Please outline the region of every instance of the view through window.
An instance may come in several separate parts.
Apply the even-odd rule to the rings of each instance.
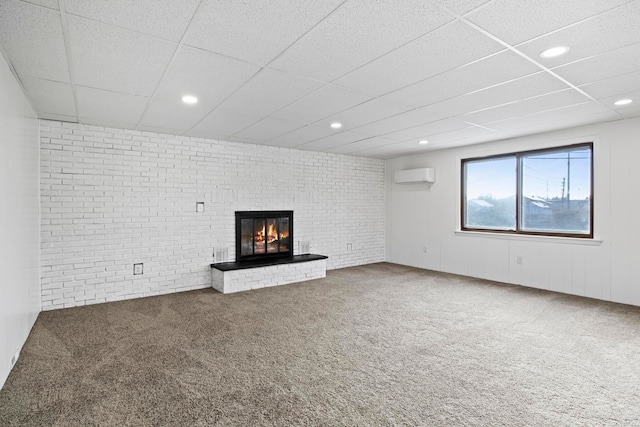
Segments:
[[[591,143],[473,159],[462,160],[462,230],[471,230],[584,237],[593,237],[592,154],[593,148]]]

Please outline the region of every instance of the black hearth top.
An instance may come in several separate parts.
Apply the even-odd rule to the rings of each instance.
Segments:
[[[223,271],[229,271],[252,268],[284,264],[288,264],[306,262],[327,259],[328,256],[313,254],[306,254],[304,255],[297,255],[290,257],[271,259],[264,259],[250,260],[238,262],[227,262],[211,264],[211,267]]]

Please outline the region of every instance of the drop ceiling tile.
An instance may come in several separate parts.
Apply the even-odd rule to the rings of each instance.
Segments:
[[[624,96],[614,96],[601,98],[598,100],[608,107],[614,110],[621,112],[628,109],[633,108],[637,108],[640,104],[640,90],[626,93]],[[620,99],[631,99],[633,102],[630,104],[619,106],[613,104]]]
[[[573,89],[568,89],[560,91],[506,104],[465,115],[459,117],[459,119],[476,124],[482,124],[535,113],[565,107],[582,103],[589,102],[588,98]]]
[[[355,153],[352,155],[356,156],[356,155],[361,157],[377,159],[384,160],[392,159],[398,156],[393,155],[362,155],[359,153]]]
[[[83,119],[101,120],[114,123],[122,123],[135,126],[139,121],[150,98],[145,97],[102,90],[78,86],[77,93],[79,116]]]
[[[610,96],[623,95],[640,90],[640,71],[636,71],[630,73],[580,86],[580,89],[597,99],[605,98]]]
[[[275,117],[297,123],[302,125],[312,123],[329,116],[349,109],[355,106],[371,99],[371,97],[354,91],[332,85],[327,85],[272,115]]]
[[[435,135],[429,139],[429,147],[435,147],[439,145],[447,144],[447,146],[452,146],[476,143],[485,142],[491,139],[497,139],[504,135],[499,131],[480,127],[472,126],[466,128],[445,132]]]
[[[327,150],[332,153],[345,154],[357,153],[357,152],[383,146],[389,145],[395,143],[396,141],[389,139],[381,137],[371,137],[366,139],[342,145]]]
[[[355,131],[373,136],[388,135],[396,131],[436,121],[445,118],[446,116],[436,111],[426,111],[423,109],[414,109],[398,115],[356,128]]]
[[[461,67],[440,74],[385,95],[381,98],[399,102],[412,106],[419,107],[431,104],[514,79],[538,72],[539,68],[517,54],[510,51],[504,51]]]
[[[336,8],[343,0],[319,0],[298,5],[286,0],[239,1],[231,0],[204,0],[203,4],[193,20],[186,40],[186,44],[259,64],[265,65]]]
[[[139,131],[150,132],[161,134],[175,135],[179,136],[183,134],[185,132],[177,129],[150,126],[138,125],[135,129]]]
[[[119,129],[128,129],[135,130],[137,124],[133,123],[113,122],[105,120],[85,118],[80,118],[80,123],[97,126],[114,128]]]
[[[323,138],[329,135],[336,133],[336,131],[327,126],[307,125],[285,134],[279,136],[268,141],[268,145],[284,147],[294,147],[312,141]]]
[[[429,147],[426,145],[421,145],[414,141],[409,142],[397,142],[392,145],[376,147],[372,149],[362,150],[357,153],[360,154],[366,152],[375,152],[380,154],[384,153],[399,152],[404,152],[409,151],[416,152],[427,151]]]
[[[127,0],[91,1],[81,0],[65,0],[65,9],[68,14],[80,16],[153,36],[178,42],[182,37],[199,3],[199,0],[183,0],[179,1],[165,0],[139,0],[133,1]]]
[[[191,136],[206,137],[209,135],[216,135],[217,138],[224,136],[232,135],[244,129],[260,120],[260,118],[247,115],[239,112],[226,110],[222,108],[218,108],[209,114],[201,121],[188,131],[187,135]]]
[[[488,32],[512,45],[517,44],[559,29],[587,18],[594,16],[623,4],[627,3],[631,0],[569,0],[557,1],[553,0],[533,1],[496,0],[488,5],[469,14],[465,17]]]
[[[424,108],[425,111],[442,114],[447,117],[454,117],[516,101],[560,90],[567,89],[568,86],[556,78],[545,72],[535,74],[455,98],[436,103]],[[589,99],[585,96],[583,100],[587,101]]]
[[[339,146],[368,138],[370,136],[352,131],[344,131],[308,143],[296,146],[295,148],[309,150],[317,150],[324,151]]]
[[[316,124],[329,128],[330,124],[334,122],[339,122],[343,125],[342,129],[347,130],[393,116],[414,109],[402,104],[381,99],[376,98],[355,106],[349,109],[316,122]]]
[[[571,107],[561,110],[561,114],[555,116],[549,123],[554,123],[557,129],[563,129],[571,127],[581,126],[604,122],[615,121],[622,119],[619,114],[613,111],[605,109],[598,105],[592,105],[590,103],[586,105],[575,106],[575,110]]]
[[[527,126],[508,130],[505,131],[509,138],[546,132],[599,123],[614,121],[623,119],[617,114],[610,111],[602,111],[600,112],[582,115],[583,114],[552,117],[550,121],[537,121]]]
[[[63,83],[27,77],[22,77],[21,80],[28,95],[39,114],[46,113],[52,113],[70,116],[77,116],[77,113],[71,84],[67,83]]]
[[[127,30],[72,16],[68,16],[69,43],[73,58],[76,84],[89,87],[145,96],[150,96],[156,87],[176,48],[176,44]]]
[[[260,117],[265,117],[309,94],[324,85],[320,82],[271,69],[263,69],[224,102],[221,107],[228,110],[241,111],[249,115]]]
[[[592,57],[554,68],[553,71],[570,82],[575,85],[580,85],[610,78],[626,74],[640,70],[640,42],[632,45],[627,46]]]
[[[490,3],[491,0],[437,0],[437,2],[446,7],[450,9],[454,12],[458,14],[462,15],[466,14],[475,9],[483,5]]]
[[[297,74],[329,82],[385,54],[422,35],[427,33],[452,20],[451,16],[437,7],[422,0],[382,0],[374,2],[367,0],[352,0],[346,2],[333,13],[274,60],[271,66]]]
[[[59,10],[59,4],[58,0],[22,0],[28,3],[30,3],[56,10]]]
[[[78,118],[75,116],[70,116],[52,113],[43,113],[38,115],[40,119],[59,121],[67,122],[76,123],[78,122]]]
[[[609,11],[588,20],[518,46],[517,49],[538,61],[546,67],[553,67],[582,59],[632,44],[640,42],[640,2],[635,1]],[[570,49],[566,54],[556,58],[543,59],[538,57],[541,51],[555,46],[568,46]]]
[[[262,141],[254,139],[236,136],[230,136],[225,139],[227,141],[243,143],[250,144],[259,144],[263,146]]]
[[[242,138],[250,138],[255,140],[266,141],[287,133],[299,128],[298,124],[285,121],[285,120],[267,117],[235,134],[233,135]]]
[[[353,153],[354,155],[377,158],[389,158],[398,157],[408,152],[412,154],[415,153],[424,152],[429,150],[429,146],[423,146],[415,143],[401,142],[397,142],[392,144],[361,150]]]
[[[0,42],[11,64],[19,76],[28,76],[61,82],[70,83],[70,80],[60,15],[58,12],[31,4],[15,1],[0,1]]]
[[[540,132],[544,131],[551,130],[551,123],[558,122],[570,119],[583,117],[594,114],[606,113],[610,116],[615,115],[619,118],[621,117],[598,102],[592,101],[558,109],[546,111],[521,117],[512,118],[485,124],[489,128],[501,131],[508,132],[518,129],[534,126],[539,129]]]
[[[633,108],[628,108],[620,111],[620,113],[624,115],[626,118],[630,118],[639,117],[640,115],[640,107],[637,106]]]
[[[149,104],[146,111],[139,123],[139,125],[155,127],[162,127],[177,130],[184,132],[190,129],[202,119],[210,112],[207,108],[200,104],[188,105],[177,99],[169,100],[158,98],[154,98]]]
[[[198,49],[182,46],[177,53],[160,83],[156,92],[156,97],[170,100],[181,99],[183,95],[190,94],[197,96],[199,104],[209,111],[217,106],[239,88],[261,69],[257,66],[253,65],[227,57]]]
[[[408,128],[387,134],[384,137],[398,141],[403,141],[412,140],[416,142],[420,139],[429,139],[432,135],[467,127],[470,125],[459,120],[451,119],[444,119],[421,125]]]
[[[204,138],[214,140],[227,140],[229,135],[225,133],[217,133],[214,131],[205,130],[207,131],[200,130],[196,130],[196,128],[192,128],[192,129],[184,133],[185,136],[194,137]]]
[[[505,49],[503,46],[490,38],[482,36],[474,29],[459,21],[454,21],[369,63],[339,79],[334,83],[375,95],[381,95],[403,87]]]

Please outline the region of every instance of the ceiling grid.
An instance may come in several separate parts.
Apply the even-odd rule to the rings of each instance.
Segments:
[[[239,2],[232,0],[113,0],[107,3],[87,0],[1,0],[0,5],[0,49],[40,118],[181,135],[383,158],[503,139],[593,123],[640,117],[640,0],[573,0],[532,2],[525,0],[321,0],[306,3],[281,0]],[[540,52],[559,45],[570,48],[562,57],[544,58]],[[198,103],[188,106],[180,100],[185,94],[198,97]],[[615,102],[627,98],[634,102],[619,106]],[[337,121],[343,125],[334,129],[329,126]]]

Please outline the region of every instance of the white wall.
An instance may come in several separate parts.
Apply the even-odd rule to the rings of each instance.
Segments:
[[[311,241],[311,252],[329,256],[327,267],[331,269],[384,260],[384,161],[341,155],[218,141],[48,121],[41,121],[42,289],[43,310],[146,296],[211,286],[210,266],[214,247],[228,248],[230,261],[235,259],[235,210],[294,210],[294,241]],[[133,275],[133,263],[144,262],[144,275]],[[205,213],[196,213],[196,204],[205,201]]]
[[[640,257],[640,229],[637,225],[640,202],[636,162],[640,159],[640,118],[577,128],[504,141],[430,152],[386,161],[387,212],[386,241],[386,259],[391,262],[448,272],[630,304],[640,305],[640,270],[635,263]],[[594,140],[594,170],[595,176],[594,197],[595,211],[594,215],[595,239],[602,240],[600,244],[590,245],[559,239],[524,237],[498,237],[456,234],[460,220],[460,158],[539,148]],[[393,172],[418,167],[434,167],[437,181],[433,184],[393,184]],[[518,256],[523,258],[522,266],[515,263]],[[422,252],[426,244],[428,253]]]
[[[22,347],[40,310],[39,243],[39,175],[38,171],[39,153],[38,122],[32,109],[2,55],[0,55],[0,319],[0,388],[9,374],[11,359]]]

